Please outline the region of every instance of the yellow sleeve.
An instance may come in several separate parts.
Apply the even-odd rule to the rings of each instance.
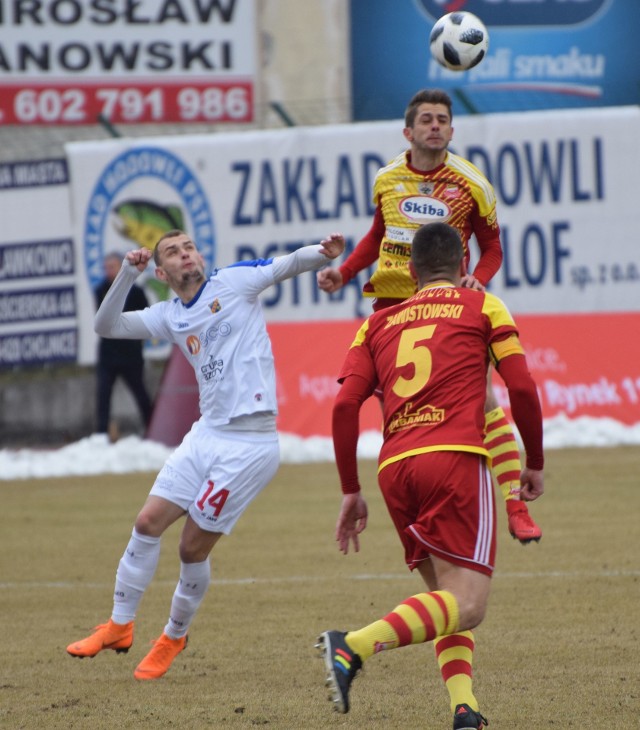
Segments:
[[[488,317],[494,330],[504,327],[510,327],[517,332],[516,324],[513,318],[504,302],[496,296],[488,292],[484,292],[485,297],[482,308],[482,313]]]
[[[357,346],[361,346],[365,340],[366,336],[369,326],[369,319],[367,319],[361,326],[356,334],[355,338],[350,346],[350,349]]]
[[[525,354],[519,338],[515,322],[504,302],[493,294],[486,292],[482,310],[489,319],[493,331],[497,331],[501,334],[504,333],[504,338],[490,343],[489,350],[490,359],[494,365],[506,357],[516,354]]]
[[[506,339],[494,342],[490,345],[489,351],[491,360],[494,365],[498,363],[506,357],[516,354],[520,354],[525,355],[524,350],[520,342],[518,335],[514,333],[508,336]]]

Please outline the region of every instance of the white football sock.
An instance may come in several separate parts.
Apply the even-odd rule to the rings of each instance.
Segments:
[[[138,606],[143,594],[153,578],[158,562],[160,554],[160,537],[152,537],[139,534],[134,528],[132,532],[132,536],[120,561],[116,575],[112,619],[115,623],[124,624],[134,620]]]
[[[201,604],[210,582],[210,564],[208,560],[198,563],[181,563],[180,579],[173,596],[169,620],[164,630],[165,635],[175,639],[185,636],[198,608]]]

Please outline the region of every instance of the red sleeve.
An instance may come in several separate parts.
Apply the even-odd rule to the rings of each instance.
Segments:
[[[332,418],[332,432],[336,461],[343,493],[347,494],[360,492],[357,462],[357,448],[359,433],[359,414],[362,405],[373,391],[372,385],[365,378],[355,375],[351,375],[346,377],[334,403]]]
[[[480,255],[477,263],[474,269],[473,274],[485,287],[498,271],[502,263],[503,257],[503,253],[500,238],[500,231],[498,225],[489,226],[484,218],[483,218],[476,212],[473,218],[472,223],[473,230],[480,250]]]
[[[526,466],[531,469],[542,470],[544,465],[543,442],[543,421],[541,407],[535,383],[528,369],[525,356],[517,354],[506,357],[498,363],[497,368],[508,390],[512,416],[523,440],[526,453]]]
[[[354,278],[356,274],[370,266],[379,258],[380,246],[386,230],[380,206],[377,205],[371,227],[365,235],[358,243],[352,252],[339,268],[343,278],[343,284],[346,284]]]

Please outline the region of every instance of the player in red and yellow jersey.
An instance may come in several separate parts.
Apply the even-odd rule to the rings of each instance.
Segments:
[[[336,709],[348,712],[350,684],[364,661],[380,651],[433,640],[449,694],[456,728],[483,728],[486,724],[472,690],[471,665],[474,643],[472,629],[484,619],[495,558],[495,502],[484,435],[484,407],[487,366],[492,363],[506,383],[513,415],[525,445],[526,464],[519,476],[523,500],[536,500],[543,492],[542,414],[535,384],[529,372],[515,323],[503,302],[490,293],[461,286],[464,250],[457,230],[442,222],[422,225],[414,236],[409,267],[418,284],[418,291],[403,302],[373,313],[360,328],[339,375],[342,385],[335,402],[333,418],[333,441],[344,496],[335,533],[341,551],[347,554],[350,544],[359,550],[359,535],[366,527],[368,509],[360,490],[357,466],[360,406],[378,389],[382,391],[384,420],[383,444],[379,458],[378,479],[387,507],[404,547],[407,566],[420,572],[429,591],[410,597],[383,618],[354,632],[327,631],[319,638]]]
[[[502,253],[494,190],[484,175],[471,163],[447,150],[453,135],[451,101],[447,94],[438,90],[423,90],[414,96],[406,109],[404,135],[411,147],[378,171],[374,184],[373,197],[376,208],[371,228],[344,263],[337,269],[325,269],[317,274],[319,287],[330,294],[342,287],[360,271],[379,261],[376,270],[363,289],[364,297],[375,297],[373,311],[395,304],[413,294],[416,286],[409,274],[408,267],[414,233],[423,224],[429,222],[446,222],[458,231],[464,247],[465,274],[461,282],[468,288],[484,289],[501,265]],[[506,501],[509,532],[524,544],[541,538],[542,532],[530,516],[525,503],[521,501],[518,480],[520,469],[519,448],[512,429],[492,390],[489,376],[485,409],[486,430],[485,443],[492,456],[492,474]],[[472,274],[467,272],[470,256],[469,241],[473,233],[478,244],[480,256]]]

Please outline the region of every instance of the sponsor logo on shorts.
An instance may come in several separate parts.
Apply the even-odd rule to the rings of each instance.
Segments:
[[[445,410],[429,405],[422,406],[413,411],[413,403],[408,401],[402,411],[394,414],[390,422],[389,428],[389,432],[392,433],[414,427],[423,426],[428,426],[441,423],[445,420]]]

